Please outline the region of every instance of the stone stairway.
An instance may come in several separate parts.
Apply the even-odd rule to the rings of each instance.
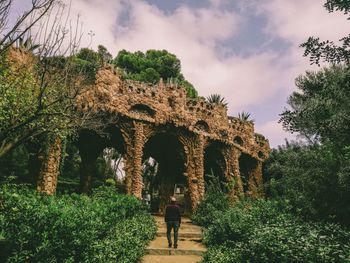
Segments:
[[[147,255],[142,259],[142,263],[179,263],[177,262],[186,263],[193,263],[201,261],[201,256],[206,250],[202,243],[202,233],[201,228],[192,224],[189,218],[183,218],[181,226],[179,230],[178,249],[168,248],[168,244],[166,236],[166,225],[163,217],[155,216],[158,228],[156,238],[152,241],[150,243],[146,250]]]

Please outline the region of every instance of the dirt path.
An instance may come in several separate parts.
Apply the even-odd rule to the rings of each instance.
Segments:
[[[163,217],[156,216],[155,218],[156,220],[158,229],[156,238],[152,241],[147,248],[147,255],[142,259],[142,263],[158,263],[156,262],[165,263],[195,263],[201,261],[201,256],[206,250],[202,242],[202,233],[201,228],[192,224],[189,218],[183,218],[181,226],[179,230],[179,234],[178,249],[168,248],[168,243],[166,237],[166,226]]]

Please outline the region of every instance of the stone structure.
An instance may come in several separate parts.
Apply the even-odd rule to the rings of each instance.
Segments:
[[[187,99],[185,90],[174,84],[166,84],[162,82],[153,86],[128,80],[123,81],[112,67],[105,67],[97,73],[95,85],[91,86],[86,93],[78,97],[77,102],[78,110],[101,114],[101,118],[115,116],[115,122],[105,130],[111,135],[107,138],[101,138],[88,131],[82,131],[80,138],[80,151],[82,159],[81,170],[81,181],[83,190],[87,190],[93,175],[94,162],[105,147],[116,147],[119,152],[123,154],[125,162],[126,183],[127,193],[141,198],[143,189],[142,162],[152,156],[159,164],[160,182],[159,191],[161,198],[162,207],[169,196],[173,194],[175,183],[183,183],[187,185],[191,209],[195,209],[205,193],[205,175],[213,171],[223,182],[232,184],[231,197],[234,199],[242,195],[248,195],[258,197],[263,195],[262,184],[262,163],[268,157],[270,149],[268,141],[261,135],[254,133],[254,123],[227,116],[227,107],[208,103],[204,98],[194,99]]]
[[[106,119],[116,119],[113,123],[108,122],[106,129],[107,137],[101,137],[90,131],[81,131],[79,141],[79,147],[81,158],[81,191],[88,192],[94,172],[96,159],[106,147],[114,147],[124,156],[127,192],[141,199],[143,187],[142,166],[144,161],[151,157],[159,163],[159,181],[160,207],[162,208],[169,196],[173,194],[175,184],[187,184],[190,207],[193,211],[203,197],[205,189],[206,174],[214,173],[221,181],[232,186],[230,195],[233,200],[243,195],[258,197],[263,195],[262,182],[262,164],[269,154],[270,149],[268,141],[261,135],[254,133],[254,127],[252,122],[244,122],[237,118],[227,116],[227,110],[225,106],[209,104],[204,98],[194,99],[187,99],[185,90],[177,85],[160,83],[152,86],[137,82],[121,80],[119,75],[112,67],[104,67],[98,71],[95,83],[76,99],[77,110],[91,113]],[[37,181],[37,190],[51,194],[55,194],[62,148],[60,138],[55,138],[45,155],[41,159],[42,163],[40,174]],[[17,49],[11,49],[10,64],[15,65],[35,65],[34,56]]]

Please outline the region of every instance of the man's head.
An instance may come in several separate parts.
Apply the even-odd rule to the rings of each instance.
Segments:
[[[174,204],[176,203],[176,199],[173,195],[170,199],[171,203]]]

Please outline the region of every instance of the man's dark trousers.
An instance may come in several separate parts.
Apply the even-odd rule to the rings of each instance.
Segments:
[[[177,246],[178,238],[179,223],[179,221],[169,221],[165,224],[167,224],[167,238],[169,246],[172,246],[171,233],[172,228],[174,231],[174,244],[175,248]]]

